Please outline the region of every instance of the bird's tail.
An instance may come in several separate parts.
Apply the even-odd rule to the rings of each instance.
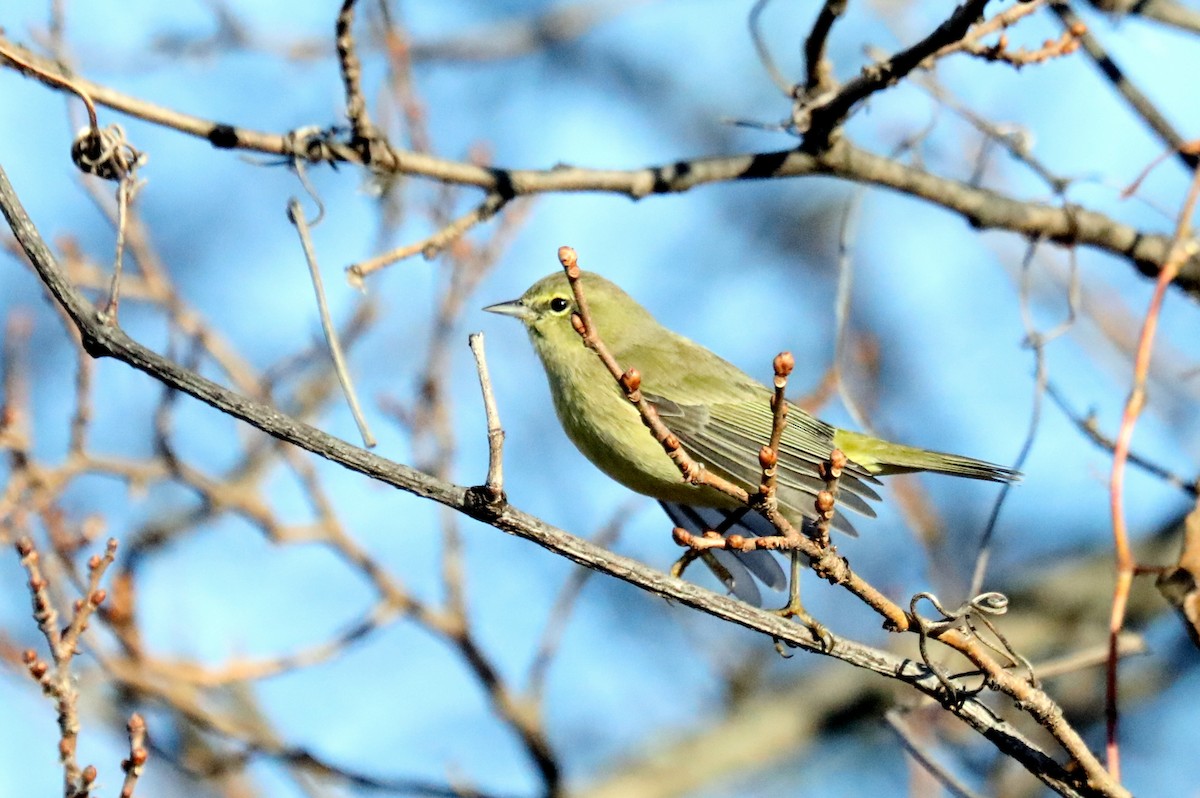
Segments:
[[[1004,466],[969,457],[912,447],[885,441],[845,430],[837,430],[833,442],[852,460],[877,475],[886,475],[925,471],[973,479],[1000,482],[1014,482],[1021,478],[1020,472]]]

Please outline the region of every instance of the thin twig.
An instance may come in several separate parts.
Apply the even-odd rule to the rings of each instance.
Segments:
[[[930,752],[925,750],[925,745],[920,741],[902,718],[900,712],[895,709],[889,709],[883,715],[890,728],[894,731],[909,754],[948,791],[958,798],[982,798],[981,794],[971,789],[956,776],[934,759]]]
[[[138,781],[144,769],[148,756],[146,745],[146,723],[140,714],[134,712],[130,717],[127,728],[129,739],[129,758],[122,762],[122,768],[125,774],[119,798],[132,798]]]
[[[822,549],[830,546],[829,536],[830,526],[836,511],[836,503],[840,478],[849,462],[847,455],[840,448],[834,448],[825,462],[820,465],[819,474],[825,482],[825,488],[816,494],[814,505],[816,512],[816,520],[814,524],[814,539]]]
[[[1022,314],[1026,336],[1025,345],[1033,351],[1035,363],[1034,393],[1026,433],[1012,467],[1016,471],[1020,471],[1032,450],[1041,421],[1043,402],[1049,379],[1046,365],[1045,346],[1056,338],[1064,334],[1074,325],[1079,301],[1079,284],[1078,265],[1073,250],[1068,253],[1071,265],[1066,318],[1052,329],[1043,333],[1037,329],[1032,312],[1030,294],[1031,267],[1035,256],[1043,242],[1033,238],[1028,243],[1021,267],[1020,292]],[[982,591],[991,555],[991,545],[1001,511],[1013,484],[1004,482],[994,501],[978,545],[973,572],[966,595],[977,595]]]
[[[787,420],[789,407],[785,396],[788,378],[795,366],[795,358],[788,352],[782,352],[773,359],[774,378],[773,383],[774,391],[771,398],[772,424],[769,442],[758,452],[761,469],[760,492],[765,502],[772,504],[776,502],[777,463],[780,444]]]
[[[839,229],[837,271],[838,276],[834,308],[835,316],[834,345],[832,375],[837,394],[852,419],[861,431],[870,431],[870,426],[865,414],[846,383],[844,370],[845,352],[847,346],[851,298],[854,275],[854,263],[851,244],[856,234],[856,224],[858,213],[867,192],[866,187],[857,187],[844,209]]]
[[[1037,664],[1036,671],[1042,682],[1062,676],[1074,674],[1082,670],[1105,665],[1109,656],[1109,649],[1107,641],[1080,651],[1074,652]],[[1118,653],[1121,659],[1150,652],[1149,646],[1141,635],[1124,632],[1118,638]]]
[[[134,174],[128,174],[120,180],[117,190],[117,228],[113,271],[105,313],[108,318],[115,322],[119,311],[120,294],[129,206],[136,190],[136,178]]]
[[[428,260],[436,256],[447,246],[460,238],[473,227],[490,219],[504,207],[512,198],[490,191],[483,202],[469,212],[453,220],[429,236],[417,242],[399,247],[390,251],[351,265],[346,269],[348,278],[352,285],[361,287],[363,278],[373,272],[405,259],[419,254]]]
[[[1110,618],[1109,635],[1110,656],[1106,676],[1106,749],[1109,772],[1114,780],[1120,781],[1120,761],[1118,737],[1118,637],[1123,627],[1130,588],[1137,564],[1130,545],[1124,510],[1124,476],[1135,425],[1145,403],[1145,389],[1156,331],[1166,291],[1175,275],[1187,259],[1196,253],[1197,243],[1191,234],[1191,221],[1200,193],[1200,168],[1197,168],[1185,200],[1180,210],[1170,253],[1159,274],[1139,337],[1134,361],[1133,382],[1124,410],[1114,449],[1114,457],[1109,486],[1117,575]]]
[[[1094,412],[1083,417],[1068,404],[1068,400],[1052,381],[1046,384],[1046,393],[1051,399],[1084,436],[1099,448],[1112,454],[1116,446],[1116,441],[1102,432]],[[1135,452],[1131,448],[1127,456],[1127,461],[1151,475],[1184,492],[1194,500],[1200,493],[1195,479],[1189,480],[1166,468],[1159,463]]]
[[[485,485],[490,493],[493,501],[501,501],[504,495],[503,484],[503,445],[505,433],[501,425],[496,401],[487,365],[484,347],[484,337],[482,331],[469,334],[468,342],[474,357],[482,393],[487,425],[487,433],[489,452],[489,462]]]
[[[86,109],[90,128],[93,133],[98,135],[100,131],[96,109],[89,92],[75,81],[65,75],[53,70],[48,70],[31,59],[25,58],[4,42],[0,42],[0,59],[6,60],[15,66],[19,72],[31,75],[53,86],[65,89],[76,95],[83,103]]]
[[[761,15],[770,0],[756,0],[748,15],[748,26],[751,39],[761,64],[773,82],[786,98],[793,98],[794,84],[786,78],[778,67],[763,37],[760,22]]]
[[[954,10],[950,17],[927,36],[910,47],[894,55],[886,61],[863,68],[859,76],[843,85],[828,101],[806,110],[808,124],[798,125],[804,132],[802,149],[808,152],[820,152],[827,149],[834,131],[844,120],[858,103],[875,93],[893,85],[945,46],[962,39],[981,17],[988,0],[966,0]]]
[[[296,198],[289,199],[287,211],[289,220],[296,227],[314,288],[322,328],[336,373],[365,446],[369,448],[376,446],[376,442],[358,400],[345,360],[336,330],[331,319],[320,273],[311,241],[308,225],[300,202]]]
[[[527,692],[539,700],[544,696],[547,675],[555,653],[558,649],[575,605],[586,583],[595,572],[588,568],[578,567],[573,570],[558,594],[551,609],[527,677]],[[591,539],[595,545],[605,548],[611,548],[621,533],[624,525],[636,506],[637,500],[630,500],[616,510],[613,516]]]
[[[336,21],[336,46],[346,99],[346,113],[349,120],[356,145],[361,148],[367,163],[371,161],[371,147],[378,134],[371,122],[361,84],[361,63],[357,55],[353,29],[355,0],[344,0]]]
[[[69,623],[64,630],[60,628],[60,615],[49,592],[49,584],[43,572],[40,554],[29,537],[23,537],[16,543],[21,565],[29,575],[28,586],[32,600],[34,618],[49,646],[51,664],[41,660],[32,649],[24,651],[23,658],[31,674],[55,704],[60,737],[58,751],[63,770],[64,795],[70,798],[87,795],[96,777],[96,770],[93,766],[80,767],[77,757],[79,730],[79,693],[71,665],[77,653],[77,645],[91,615],[105,600],[106,592],[98,586],[106,570],[113,561],[117,546],[115,539],[109,539],[104,556],[93,555],[88,562],[89,580],[84,596],[74,603]]]
[[[637,408],[647,426],[686,480],[693,484],[710,486],[744,503],[750,500],[746,490],[726,479],[710,472],[690,456],[678,439],[663,422],[653,405],[646,400],[640,391],[641,377],[636,368],[623,369],[605,345],[596,328],[583,288],[577,255],[571,247],[559,247],[558,256],[570,283],[576,302],[577,311],[572,316],[572,323],[586,346],[594,351],[631,401]]]
[[[836,21],[845,11],[848,0],[825,0],[805,41],[804,49],[806,68],[805,97],[811,97],[833,87],[832,68],[825,55],[828,38]]]
[[[76,354],[77,358],[76,371],[74,408],[72,414],[70,425],[69,452],[82,454],[87,444],[87,436],[92,416],[92,408],[91,393],[94,362],[83,350],[77,349]]]
[[[1034,13],[1050,0],[1030,0],[1026,2],[1021,2],[1009,7],[989,18],[973,26],[968,33],[958,41],[947,45],[934,54],[933,58],[937,59],[969,47],[990,34],[1005,30],[1017,23],[1021,19]]]

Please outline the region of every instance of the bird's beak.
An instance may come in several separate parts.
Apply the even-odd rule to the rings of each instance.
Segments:
[[[509,316],[523,320],[527,320],[532,316],[532,312],[524,303],[519,300],[513,300],[491,305],[483,308],[483,311]]]

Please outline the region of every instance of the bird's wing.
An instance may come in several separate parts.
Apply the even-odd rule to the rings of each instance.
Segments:
[[[761,467],[758,462],[758,452],[769,440],[773,419],[765,389],[761,389],[762,400],[702,404],[684,404],[656,394],[644,393],[670,430],[678,436],[686,451],[715,472],[753,491],[761,482]],[[827,487],[817,472],[833,449],[834,428],[793,406],[790,411],[781,441],[777,469],[777,495],[782,506],[796,516],[811,519],[816,515],[814,503],[817,493]],[[863,466],[850,462],[839,481],[838,504],[870,517],[875,517],[875,511],[866,501],[880,499],[870,484],[878,482]],[[843,514],[837,513],[831,523],[833,527],[852,535],[857,534]]]
[[[652,336],[625,336],[613,350],[620,364],[642,369],[642,394],[653,404],[665,423],[680,439],[686,450],[709,468],[750,490],[755,490],[762,479],[757,453],[769,440],[773,422],[770,390],[741,370],[705,348],[660,327]],[[777,471],[778,501],[797,518],[815,518],[815,495],[826,487],[818,475],[818,467],[827,460],[834,447],[834,428],[791,404],[780,447]],[[871,518],[876,514],[866,501],[880,499],[869,483],[879,483],[867,468],[851,461],[839,482],[839,504]],[[831,526],[852,535],[857,534],[843,513],[836,513]],[[672,364],[671,368],[648,369],[647,363]]]

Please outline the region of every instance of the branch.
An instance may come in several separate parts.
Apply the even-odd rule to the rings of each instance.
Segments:
[[[1200,11],[1173,0],[1087,0],[1091,5],[1101,11],[1110,13],[1136,15],[1178,28],[1188,33],[1200,33]]]
[[[847,0],[825,0],[805,42],[804,48],[806,68],[805,94],[810,97],[833,85],[832,67],[825,55],[828,38],[835,23],[845,12]]]
[[[1138,116],[1145,122],[1168,148],[1174,150],[1184,166],[1190,170],[1195,170],[1200,164],[1200,160],[1195,153],[1184,151],[1182,148],[1186,141],[1146,95],[1131,81],[1111,57],[1098,38],[1094,36],[1064,0],[1054,0],[1048,5],[1067,30],[1080,31],[1076,34],[1084,50],[1104,76]]]
[[[1107,747],[1109,771],[1115,779],[1120,779],[1120,764],[1118,738],[1118,669],[1117,638],[1124,625],[1128,596],[1137,565],[1129,540],[1124,507],[1124,475],[1135,425],[1146,402],[1146,385],[1156,332],[1167,287],[1176,269],[1195,253],[1197,245],[1191,234],[1191,221],[1200,196],[1200,167],[1198,167],[1178,216],[1174,241],[1170,254],[1157,282],[1140,332],[1134,360],[1133,383],[1127,398],[1115,444],[1109,488],[1117,578],[1114,591],[1109,632],[1110,652],[1107,677],[1106,702]]]
[[[1074,206],[1064,207],[1020,200],[895,162],[840,140],[817,157],[797,149],[693,159],[629,170],[607,170],[567,167],[536,170],[487,167],[399,149],[378,140],[371,146],[371,169],[422,177],[449,184],[474,186],[506,200],[516,196],[555,192],[597,192],[621,194],[637,200],[650,195],[683,192],[705,184],[814,175],[828,175],[888,188],[917,197],[962,215],[973,227],[1011,231],[1027,237],[1039,237],[1068,246],[1079,245],[1096,248],[1132,262],[1143,274],[1156,278],[1171,246],[1171,237],[1138,229],[1101,213]],[[362,155],[357,148],[326,135],[277,134],[240,128],[181,113],[129,96],[74,75],[73,84],[89,93],[95,102],[146,121],[204,139],[219,148],[244,150],[318,162],[363,164]],[[1200,300],[1200,258],[1193,256],[1182,266],[1172,283],[1195,298]],[[20,49],[21,57],[45,73],[62,76],[70,73],[49,60]],[[41,81],[42,74],[17,69]],[[43,81],[58,91],[58,84]],[[0,36],[0,48],[8,43]]]
[[[893,85],[942,48],[963,38],[974,24],[981,19],[988,0],[969,0],[956,8],[952,15],[929,35],[909,48],[896,54],[890,60],[864,67],[859,76],[846,84],[826,103],[806,110],[809,123],[805,132],[802,149],[814,153],[824,151],[829,145],[833,134],[857,104],[873,94]]]
[[[1093,760],[1069,726],[1062,735],[1061,713],[1047,696],[995,665],[976,643],[957,630],[950,630],[938,638],[962,652],[985,672],[990,681],[1021,700],[1027,711],[1054,732],[1082,766],[1083,774],[1073,775],[978,700],[960,693],[949,694],[936,674],[924,664],[853,642],[817,640],[807,627],[693,585],[591,544],[510,506],[497,507],[480,502],[465,488],[360,449],[284,414],[270,406],[239,395],[163,357],[136,342],[115,324],[105,324],[98,311],[68,280],[15,195],[4,171],[0,168],[0,208],[43,283],[78,328],[86,351],[94,357],[113,357],[154,378],[264,432],[366,476],[476,518],[500,530],[521,537],[580,564],[618,578],[640,588],[792,645],[833,656],[856,666],[906,682],[950,710],[1053,789],[1064,795],[1127,796],[1121,786],[1094,773]]]

